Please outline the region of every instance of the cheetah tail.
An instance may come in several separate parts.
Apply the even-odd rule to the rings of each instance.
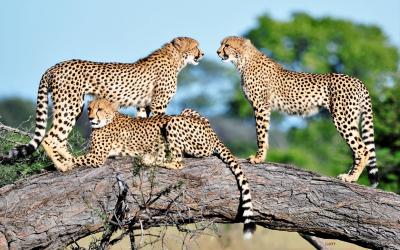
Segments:
[[[369,152],[369,156],[367,168],[368,172],[368,176],[372,187],[375,188],[378,186],[378,169],[376,163],[376,156],[374,140],[374,134],[373,115],[371,102],[370,98],[367,98],[362,106],[362,123],[361,121],[362,137],[363,141],[367,148]]]
[[[241,192],[241,205],[240,210],[243,211],[244,226],[243,231],[243,235],[244,239],[250,239],[255,231],[256,230],[256,226],[253,220],[253,207],[251,198],[250,189],[246,178],[243,172],[236,159],[231,153],[223,144],[222,142],[219,142],[216,148],[216,151],[221,160],[228,165],[230,169],[234,174],[239,188]]]
[[[45,73],[42,78],[39,85],[37,102],[36,117],[36,126],[33,138],[32,138],[28,144],[19,145],[10,150],[9,152],[2,156],[0,158],[1,163],[11,163],[15,159],[24,157],[29,155],[33,153],[37,148],[40,144],[44,137],[46,131],[47,119],[48,95],[48,88],[47,77]]]

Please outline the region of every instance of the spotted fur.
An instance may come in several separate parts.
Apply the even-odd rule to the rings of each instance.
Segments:
[[[374,142],[374,136],[373,115],[371,101],[367,88],[359,79],[346,75],[333,73],[329,74],[314,74],[289,71],[262,53],[253,46],[250,40],[240,37],[227,37],[222,41],[217,53],[225,61],[231,61],[237,68],[241,76],[242,81],[241,85],[246,97],[253,107],[255,114],[258,145],[258,153],[250,158],[251,163],[259,163],[265,160],[268,147],[268,134],[271,110],[278,110],[290,114],[306,116],[315,114],[322,108],[327,109],[331,114],[334,124],[353,152],[353,165],[349,173],[338,175],[341,180],[348,182],[356,182],[365,167],[368,166],[369,179],[375,188],[378,184],[378,170],[376,164],[376,158]],[[361,127],[361,135],[359,128],[360,118],[362,118]]]
[[[67,138],[79,115],[83,106],[85,94],[90,94],[100,98],[106,98],[123,106],[136,106],[138,110],[138,116],[146,116],[146,111],[155,114],[163,114],[169,101],[176,91],[178,73],[188,63],[197,64],[203,55],[196,40],[185,37],[177,37],[145,58],[141,59],[134,63],[102,63],[78,60],[67,61],[57,64],[46,71],[40,82],[38,94],[36,116],[36,127],[34,136],[28,144],[18,146],[11,150],[5,158],[8,159],[30,155],[41,143],[47,153],[54,162],[58,162],[57,158],[66,158],[70,157],[67,147]],[[48,99],[48,92],[51,93],[54,109],[52,126],[46,135]],[[60,170],[64,172],[63,166],[54,165]]]
[[[134,118],[118,113],[117,106],[104,99],[99,99],[91,102],[88,108],[89,119],[94,128],[91,137],[91,144],[90,151],[85,155],[69,159],[57,164],[63,164],[68,170],[78,166],[101,166],[109,156],[119,154],[142,157],[145,164],[153,164],[172,169],[181,169],[183,154],[187,154],[196,157],[206,157],[214,154],[220,157],[223,162],[227,164],[235,176],[241,193],[244,222],[244,232],[246,236],[251,236],[255,229],[255,225],[252,219],[253,214],[251,196],[248,182],[237,160],[219,139],[212,129],[208,120],[195,111],[186,108],[179,116],[170,116],[160,115],[149,118]],[[165,151],[170,152],[170,160],[166,160]]]

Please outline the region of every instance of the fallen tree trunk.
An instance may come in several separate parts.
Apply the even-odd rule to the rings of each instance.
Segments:
[[[123,226],[133,229],[171,224],[183,224],[209,220],[219,223],[238,223],[239,192],[233,175],[218,158],[205,158],[203,159],[185,159],[185,169],[176,171],[159,168],[141,168],[130,159],[109,160],[103,168],[83,168],[64,173],[53,171],[31,177],[0,189],[0,247],[11,249],[25,249],[38,248],[55,249],[63,247],[78,239],[103,229],[107,218],[111,218],[117,200],[116,189],[116,176],[124,180],[129,188],[126,200],[128,209]],[[255,220],[258,226],[287,231],[294,231],[324,238],[332,238],[354,243],[361,246],[377,249],[400,249],[400,195],[353,184],[344,183],[334,178],[322,177],[316,174],[285,165],[268,163],[254,166],[242,161],[242,166],[250,184],[255,212]]]

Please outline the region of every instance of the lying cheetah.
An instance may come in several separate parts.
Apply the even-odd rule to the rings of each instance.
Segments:
[[[306,116],[315,114],[322,108],[327,109],[331,114],[334,123],[338,131],[353,151],[353,165],[349,173],[338,175],[341,180],[348,182],[356,182],[366,165],[368,165],[368,173],[372,186],[376,187],[378,183],[378,170],[376,166],[376,158],[374,140],[373,115],[371,101],[368,91],[363,83],[358,79],[346,75],[333,73],[329,74],[314,74],[294,72],[285,69],[280,65],[256,49],[250,40],[240,37],[227,37],[222,41],[217,53],[224,61],[231,61],[237,68],[241,75],[242,83],[242,88],[247,98],[253,107],[255,113],[258,144],[258,151],[256,156],[251,156],[250,161],[254,163],[259,163],[265,160],[268,147],[268,134],[271,110],[279,110],[286,113]],[[362,117],[361,130],[361,137],[359,129],[360,116]]]
[[[172,169],[182,169],[182,158],[184,153],[196,157],[204,157],[216,154],[226,163],[234,174],[241,192],[244,223],[244,237],[249,239],[255,230],[255,225],[251,218],[253,214],[251,197],[248,183],[237,160],[219,139],[212,129],[207,119],[201,116],[195,111],[188,109],[184,110],[179,116],[171,116],[159,115],[148,118],[133,118],[116,112],[119,106],[104,99],[100,99],[90,102],[88,109],[88,115],[93,128],[90,151],[85,155],[70,159],[58,165],[64,164],[63,172],[78,166],[101,166],[110,155],[123,154],[133,156],[142,156],[145,164],[153,164]],[[171,160],[166,162],[164,154],[167,149],[171,155]]]
[[[138,110],[138,115],[142,117],[146,115],[146,110],[156,114],[163,114],[169,101],[176,91],[177,85],[177,76],[180,70],[189,63],[196,65],[203,55],[196,40],[185,37],[177,37],[145,58],[141,59],[134,63],[102,63],[78,60],[67,61],[57,64],[46,71],[41,80],[38,93],[36,116],[36,127],[33,139],[28,144],[18,146],[10,151],[3,159],[10,159],[31,154],[41,143],[46,152],[54,162],[60,162],[56,159],[63,157],[66,158],[70,157],[67,147],[67,137],[74,125],[77,118],[80,114],[84,103],[84,94],[91,94],[100,98],[106,98],[123,106],[136,106]],[[47,120],[48,92],[51,92],[54,109],[52,126],[45,137]],[[56,164],[56,168],[63,168]]]

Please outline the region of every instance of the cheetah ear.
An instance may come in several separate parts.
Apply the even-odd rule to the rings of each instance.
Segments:
[[[171,43],[172,43],[175,48],[182,52],[184,49],[184,42],[182,38],[178,37],[176,38],[174,38]]]
[[[111,106],[114,111],[118,111],[119,107],[120,107],[119,103],[115,102],[114,101],[111,105]]]
[[[253,45],[250,39],[244,38],[244,45],[249,46],[253,46]]]

